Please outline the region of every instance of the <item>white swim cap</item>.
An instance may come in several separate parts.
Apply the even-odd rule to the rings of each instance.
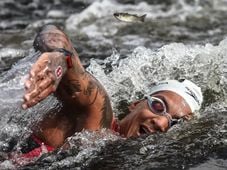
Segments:
[[[176,93],[182,97],[183,97],[190,107],[192,112],[197,111],[201,108],[201,105],[203,100],[203,96],[201,90],[201,88],[197,86],[197,85],[190,81],[185,79],[177,81],[178,80],[168,80],[159,82],[154,84],[154,87],[151,88],[151,92],[149,93],[153,94],[160,91],[171,91]]]

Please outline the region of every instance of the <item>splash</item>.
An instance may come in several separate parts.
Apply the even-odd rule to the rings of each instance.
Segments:
[[[145,162],[156,158],[156,162],[149,164],[153,167],[160,167],[169,164],[171,154],[174,149],[187,152],[189,156],[192,156],[191,150],[199,152],[194,155],[195,159],[191,159],[184,162],[181,167],[179,161],[172,165],[175,168],[181,168],[189,164],[193,163],[197,164],[196,158],[203,158],[207,157],[215,147],[219,148],[226,140],[226,136],[222,135],[226,132],[226,82],[226,68],[227,40],[225,39],[217,45],[205,44],[207,45],[187,45],[180,43],[171,43],[155,50],[147,48],[141,46],[134,49],[130,55],[122,57],[120,53],[115,50],[112,55],[104,60],[93,59],[87,70],[93,74],[100,80],[107,90],[110,96],[117,116],[121,113],[121,109],[118,104],[122,101],[131,101],[139,98],[148,93],[150,84],[160,80],[188,78],[201,86],[205,96],[205,102],[200,119],[186,125],[180,125],[166,134],[155,135],[149,136],[146,141],[141,138],[136,140],[121,142],[120,138],[108,131],[94,132],[85,132],[77,133],[68,139],[68,149],[64,150],[65,145],[59,150],[49,155],[44,153],[34,164],[29,166],[47,167],[43,162],[48,162],[52,169],[59,167],[81,167],[98,166],[94,161],[97,155],[99,159],[103,158],[100,155],[104,149],[105,156],[109,154],[106,148],[119,146],[120,147],[115,154],[126,157],[125,152],[121,152],[126,144],[125,150],[139,151],[136,159],[140,160],[140,154],[148,157],[143,161]],[[33,121],[38,121],[49,109],[58,107],[58,102],[52,95],[47,99],[28,111],[24,111],[20,108],[21,98],[23,91],[23,81],[31,65],[36,60],[36,55],[29,55],[24,59],[15,64],[12,69],[4,74],[0,82],[0,89],[2,90],[0,115],[2,116],[0,133],[1,139],[0,146],[2,153],[11,149],[10,143],[16,148],[30,132],[29,126]],[[166,158],[165,164],[160,164],[163,160],[154,155]],[[187,144],[183,144],[180,142],[190,138]],[[202,143],[196,140],[199,135],[202,141],[207,141]],[[128,166],[130,164],[132,157],[126,160]],[[5,166],[10,166],[9,162],[4,162]],[[157,145],[156,141],[164,141]],[[207,147],[211,148],[206,151],[203,149]],[[187,155],[182,160],[188,160]],[[183,155],[178,154],[179,160]],[[203,148],[197,149],[198,145]],[[213,141],[213,146],[209,141]],[[140,166],[137,163],[136,167]],[[126,107],[125,102],[123,106]],[[137,144],[134,149],[135,143]]]
[[[182,79],[184,78],[192,80],[202,88],[204,93],[210,93],[205,100],[205,102],[211,100],[210,98],[219,100],[220,96],[225,96],[227,91],[226,86],[226,57],[227,53],[226,42],[225,38],[217,47],[207,43],[205,46],[199,45],[185,45],[181,43],[173,43],[164,46],[156,50],[152,50],[144,47],[136,47],[131,54],[129,54],[127,58],[121,59],[120,54],[115,51],[111,56],[100,63],[98,61],[92,60],[90,65],[87,70],[96,76],[104,85],[111,97],[114,105],[117,105],[118,102],[122,100],[127,100],[131,101],[137,99],[139,97],[149,93],[149,86],[153,83],[161,80],[170,79]],[[221,97],[220,101],[226,102],[225,97]],[[109,70],[109,72],[105,72],[105,70]],[[212,103],[204,103],[208,105]]]

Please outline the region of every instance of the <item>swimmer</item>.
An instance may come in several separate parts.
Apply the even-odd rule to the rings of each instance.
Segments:
[[[122,136],[127,137],[137,137],[143,134],[149,134],[157,132],[166,132],[173,126],[182,120],[190,120],[194,113],[200,109],[203,99],[201,89],[195,84],[188,80],[169,80],[158,82],[151,87],[151,93],[146,95],[143,99],[133,102],[129,107],[130,113],[121,120],[117,120],[114,116],[108,95],[106,91],[100,82],[83,68],[78,55],[71,42],[65,33],[55,26],[51,25],[45,25],[37,35],[34,41],[34,47],[36,51],[40,51],[41,54],[30,70],[29,76],[25,83],[25,89],[24,100],[22,107],[27,109],[35,105],[53,93],[61,103],[61,108],[56,111],[52,110],[48,113],[46,113],[43,119],[33,126],[33,133],[27,141],[28,145],[21,149],[24,157],[32,157],[39,156],[41,152],[41,145],[45,145],[48,151],[52,151],[62,146],[68,137],[72,136],[75,132],[79,132],[85,129],[91,131],[96,131],[105,128],[118,132]]]

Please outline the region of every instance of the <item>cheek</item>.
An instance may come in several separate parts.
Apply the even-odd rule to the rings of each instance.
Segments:
[[[135,136],[136,136],[136,134],[138,127],[138,123],[139,121],[137,119],[137,115],[133,113],[131,113],[128,115],[120,121],[120,134],[126,137]]]
[[[139,123],[140,125],[140,123],[148,118],[149,112],[145,110],[142,110],[138,111],[134,110],[133,112],[129,113],[126,117],[121,120],[121,124],[125,126],[138,126]]]
[[[130,113],[122,120],[129,122],[129,123],[133,121],[134,122],[139,120],[141,116],[141,112],[138,112],[134,111]]]
[[[139,120],[142,121],[147,121],[145,120],[150,119],[157,116],[155,115],[157,114],[152,113],[150,110],[144,109],[146,110],[143,110],[139,113],[138,114]]]

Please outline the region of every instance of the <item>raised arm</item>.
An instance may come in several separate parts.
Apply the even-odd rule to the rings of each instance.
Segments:
[[[73,47],[71,42],[65,34],[55,26],[50,25],[43,28],[41,32],[36,36],[34,43],[34,48],[42,53],[36,63],[32,66],[29,77],[25,84],[26,91],[24,97],[24,102],[22,106],[25,109],[29,107],[33,106],[45,98],[52,93],[55,92],[56,96],[61,100],[64,106],[70,107],[76,111],[81,110],[85,110],[88,114],[87,122],[91,122],[98,117],[100,117],[100,127],[110,127],[112,119],[112,111],[109,98],[104,88],[92,75],[85,71],[80,61],[77,53]],[[65,51],[70,53],[72,56],[69,61],[69,57]]]

